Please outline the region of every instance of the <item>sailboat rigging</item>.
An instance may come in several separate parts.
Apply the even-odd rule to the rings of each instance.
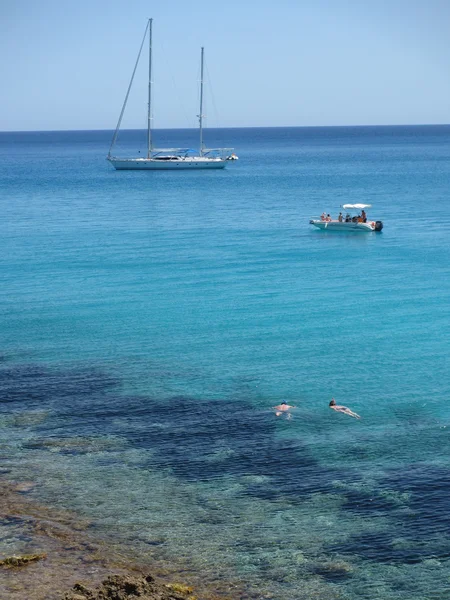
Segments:
[[[152,98],[152,25],[153,19],[149,19],[144,34],[132,75],[109,151],[107,159],[117,170],[180,169],[221,169],[225,167],[228,160],[236,160],[237,156],[232,152],[233,148],[222,148],[208,149],[204,147],[203,134],[203,103],[204,61],[204,47],[201,48],[200,108],[198,117],[199,121],[199,127],[200,141],[198,154],[192,154],[192,150],[179,148],[159,149],[153,147],[151,120]],[[117,138],[138,64],[148,32],[149,38],[148,123],[147,128],[147,157],[123,158],[117,157],[112,154]]]

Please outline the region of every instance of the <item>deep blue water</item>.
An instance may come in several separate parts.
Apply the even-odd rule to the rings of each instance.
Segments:
[[[145,559],[183,565],[210,580],[244,581],[263,598],[442,600],[450,595],[450,469],[448,462],[450,376],[450,126],[299,128],[209,130],[209,145],[233,146],[241,159],[216,172],[116,172],[105,160],[112,132],[0,133],[0,195],[2,222],[1,284],[0,442],[1,464],[12,479],[37,480],[32,496],[51,505],[68,508],[92,519],[96,532]],[[384,222],[382,234],[320,232],[309,225],[310,216],[328,212],[335,216],[346,202],[372,203],[368,215]],[[196,146],[196,131],[155,131],[159,146]],[[145,149],[145,132],[124,132],[119,145],[123,154]],[[332,396],[362,415],[360,422],[327,409]],[[277,418],[270,408],[284,399],[295,406],[292,419]],[[4,550],[21,543],[4,538]]]

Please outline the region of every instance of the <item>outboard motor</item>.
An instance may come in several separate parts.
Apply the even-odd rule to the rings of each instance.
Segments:
[[[375,224],[375,228],[374,230],[379,232],[382,231],[383,227],[383,223],[380,221],[376,221]]]

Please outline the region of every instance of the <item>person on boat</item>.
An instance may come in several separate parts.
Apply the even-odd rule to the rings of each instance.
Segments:
[[[339,222],[343,222],[343,216],[341,212],[340,212],[338,216],[338,220]]]
[[[364,209],[361,212],[361,214],[362,222],[365,223],[367,222],[367,217],[365,212]]]
[[[334,410],[341,413],[346,414],[352,417],[359,419],[361,418],[358,414],[354,412],[347,407],[341,405],[337,405],[334,398],[333,397],[329,404],[329,407]]]
[[[287,413],[288,420],[291,416],[289,412],[290,408],[294,408],[296,407],[292,405],[288,405],[284,400],[282,403],[276,406],[272,407],[276,412],[275,414],[277,417],[282,415],[283,413]]]
[[[327,214],[327,216],[325,220],[328,222],[332,222],[330,221],[332,220],[330,214]]]
[[[326,219],[326,214],[327,213],[323,212],[320,218],[321,218],[321,221],[325,221]]]

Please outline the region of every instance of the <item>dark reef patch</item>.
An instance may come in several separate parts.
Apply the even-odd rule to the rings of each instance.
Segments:
[[[375,490],[369,490],[350,488],[344,492],[346,501],[343,507],[346,510],[362,515],[376,516],[377,515],[385,515],[387,511],[391,511],[396,505],[394,499]]]
[[[419,537],[437,535],[450,536],[450,467],[425,464],[416,465],[390,472],[383,482],[383,486],[408,495],[408,505],[413,514],[405,522]]]
[[[450,558],[450,552],[447,541],[450,534],[450,468],[425,464],[418,464],[390,471],[380,482],[378,489],[369,493],[352,490],[346,492],[347,502],[343,508],[364,515],[372,517],[383,515],[390,518],[391,524],[388,530],[364,533],[329,547],[330,551],[361,556],[364,559],[382,562],[414,564],[430,558],[445,559]]]
[[[194,398],[178,397],[163,405],[155,401],[147,403],[145,411],[139,418],[148,425],[137,433],[132,424],[121,432],[132,446],[152,449],[156,454],[152,459],[152,463],[171,470],[175,476],[188,481],[206,481],[228,476],[261,478],[261,482],[247,481],[245,494],[272,500],[287,496],[292,503],[313,492],[333,492],[332,479],[347,480],[351,475],[342,472],[336,473],[322,467],[317,462],[298,440],[279,440],[275,435],[278,422],[266,411],[258,411],[250,407],[244,409],[235,402],[226,400],[214,401],[205,400],[200,402]]]
[[[87,395],[92,396],[103,393],[120,384],[118,379],[97,369],[56,369],[34,364],[16,364],[0,368],[0,403],[26,403],[28,407],[37,405],[42,408],[54,405],[63,405],[64,401],[77,404],[81,399],[85,399]]]
[[[189,482],[214,480],[222,477],[233,476],[241,477],[246,495],[272,500],[283,498],[293,502],[299,501],[310,493],[335,492],[332,483],[334,479],[355,481],[354,472],[333,470],[321,467],[298,439],[280,440],[276,435],[278,428],[289,423],[274,418],[272,413],[255,409],[234,400],[213,400],[182,397],[160,400],[152,397],[123,395],[118,392],[121,381],[115,376],[96,368],[65,369],[26,364],[9,365],[0,369],[0,412],[20,415],[37,409],[48,411],[49,417],[44,420],[20,419],[36,436],[24,441],[24,447],[36,450],[54,450],[68,454],[77,454],[88,452],[118,450],[117,442],[108,443],[107,438],[122,439],[128,447],[152,450],[151,464],[143,459],[142,467],[169,469],[174,476]]]

